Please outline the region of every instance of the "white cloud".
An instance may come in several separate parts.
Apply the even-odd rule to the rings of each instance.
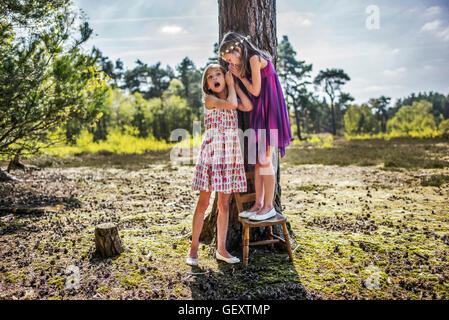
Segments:
[[[441,25],[441,21],[440,20],[436,20],[434,21],[426,23],[421,29],[421,32],[428,31],[432,32],[433,31],[437,30],[440,26]]]
[[[427,8],[425,12],[425,15],[429,16],[438,15],[440,12],[441,14],[441,8],[438,6],[434,6]]]
[[[434,33],[437,37],[444,41],[449,41],[449,26],[447,26],[442,30],[441,31],[442,24],[440,20],[434,20],[436,21],[429,22],[424,25],[421,29],[421,32],[430,32]]]
[[[183,28],[177,25],[167,25],[160,28],[159,31],[160,32],[164,34],[171,35],[176,35],[184,33],[187,33]]]
[[[144,22],[155,21],[178,20],[194,20],[205,19],[216,18],[216,15],[192,15],[188,16],[162,16],[140,17],[118,18],[114,18],[94,19],[90,21],[93,23],[99,24],[108,23],[127,23]]]
[[[309,13],[289,12],[285,12],[283,13],[279,13],[278,15],[278,19],[284,26],[288,28],[309,27],[313,24],[311,19],[315,16],[314,15]]]
[[[387,76],[392,76],[390,77],[399,76],[399,75],[404,73],[408,70],[404,67],[401,67],[399,68],[391,70],[389,69],[383,71],[382,73]]]
[[[446,28],[442,31],[438,33],[437,32],[437,36],[443,40],[444,41],[449,41],[449,27]]]
[[[371,86],[367,86],[360,90],[362,92],[385,92],[387,88],[388,87],[382,86],[373,85]]]
[[[143,36],[145,37],[136,37],[116,38],[108,38],[104,37],[95,39],[96,42],[118,42],[116,43],[123,42],[132,42],[149,41],[158,40],[158,38]]]
[[[163,54],[165,55],[174,53],[179,52],[185,53],[186,52],[191,52],[195,51],[204,50],[204,48],[200,46],[184,46],[180,47],[171,47],[159,49],[150,49],[134,50],[130,51],[130,50],[115,53],[110,57],[114,58],[129,57],[135,57],[133,56],[139,57],[152,56],[157,57]]]
[[[390,52],[394,55],[398,54],[400,51],[400,49],[398,48],[396,48],[394,49]]]

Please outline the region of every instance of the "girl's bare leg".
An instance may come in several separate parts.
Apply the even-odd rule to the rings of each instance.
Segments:
[[[199,239],[203,225],[204,219],[204,215],[209,205],[209,201],[211,192],[204,191],[200,191],[200,193],[196,208],[194,214],[192,224],[192,240],[190,252],[190,257],[196,259],[198,255]]]
[[[260,207],[261,209],[263,205],[264,189],[263,180],[263,176],[260,175],[260,166],[258,163],[255,165],[255,169],[254,180],[256,197],[254,205],[247,211],[254,212],[260,210]]]
[[[229,204],[230,194],[226,194],[221,192],[218,195],[218,209],[219,211],[217,221],[217,249],[219,253],[223,256],[227,258],[233,257],[229,253],[226,248],[226,240],[228,228],[229,212]]]
[[[273,147],[269,145],[266,155],[266,159],[264,164],[260,164],[260,173],[263,177],[263,185],[264,195],[263,199],[264,199],[262,208],[259,210],[258,214],[264,214],[268,212],[273,208],[273,204],[275,185],[275,178],[273,166],[272,161]]]

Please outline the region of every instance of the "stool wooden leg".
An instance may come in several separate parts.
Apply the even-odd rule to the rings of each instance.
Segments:
[[[245,268],[248,264],[249,246],[249,228],[248,226],[244,226],[243,229],[243,265]]]
[[[290,259],[293,261],[293,257],[290,243],[288,230],[287,229],[286,223],[284,223],[282,224],[283,228],[283,231],[285,242]]]
[[[267,226],[269,240],[273,240],[272,226],[271,228],[271,226]],[[274,249],[274,245],[272,242],[271,247],[273,249]]]

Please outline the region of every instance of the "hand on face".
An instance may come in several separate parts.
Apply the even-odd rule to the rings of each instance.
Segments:
[[[234,86],[234,79],[232,73],[229,71],[227,71],[225,77],[226,82],[228,86]]]
[[[231,64],[230,63],[228,67],[230,72],[239,79],[241,79],[240,70],[240,65]]]

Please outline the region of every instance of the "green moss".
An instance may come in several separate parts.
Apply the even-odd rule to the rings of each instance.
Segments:
[[[97,290],[96,288],[96,292],[97,292],[103,295],[108,296],[112,291],[113,290],[109,287],[105,285],[101,285]]]
[[[127,289],[131,289],[138,288],[144,285],[143,281],[144,279],[143,275],[138,272],[133,272],[128,274],[122,275],[121,280],[121,285],[125,287]]]
[[[6,272],[0,273],[1,278],[2,277],[4,277],[5,281],[12,284],[20,283],[25,277],[26,276],[22,273],[18,273],[10,271],[8,272]]]
[[[66,277],[57,275],[49,279],[48,282],[49,285],[56,289],[61,289],[64,287],[65,283],[65,278]]]

